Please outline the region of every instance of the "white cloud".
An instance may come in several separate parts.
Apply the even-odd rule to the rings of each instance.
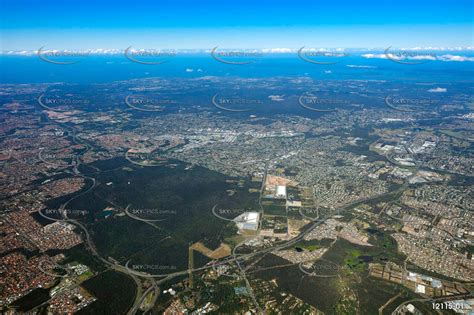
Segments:
[[[438,59],[444,61],[455,61],[459,62],[470,61],[474,61],[474,57],[461,56],[457,55],[446,54],[446,55],[439,56]]]
[[[269,98],[273,101],[282,101],[284,100],[283,96],[284,98],[284,95],[269,95],[268,98]]]
[[[428,92],[435,93],[442,93],[447,92],[447,89],[445,88],[438,87],[430,89],[429,88]]]
[[[470,61],[474,61],[474,57],[455,55],[448,54],[437,56],[434,54],[430,54],[410,55],[408,52],[406,55],[400,54],[375,54],[370,53],[366,54],[362,54],[361,57],[369,59],[386,59],[389,57],[394,60],[419,60],[442,61],[455,61],[459,62]]]
[[[377,52],[384,51],[387,47],[357,48],[321,48],[307,47],[303,50],[306,52],[326,52],[331,53],[331,56],[337,57],[336,52],[340,52],[342,57],[346,55],[342,52],[350,51],[367,52],[361,57],[368,58],[379,58],[386,59],[385,54],[374,53],[366,53],[372,51]],[[86,53],[94,55],[119,55],[124,53],[125,47],[117,48],[99,48],[81,49],[77,50],[73,49],[65,49],[55,50],[45,47],[42,52],[67,52],[65,51]],[[401,48],[397,49],[397,51],[416,51],[421,53],[426,52],[431,52],[440,51],[449,52],[474,51],[474,47],[470,46],[468,47],[423,47]],[[142,52],[150,50],[158,52],[169,52],[186,54],[189,53],[210,53],[211,49],[181,49],[165,50],[157,48],[158,49],[139,49],[131,47],[129,52]],[[275,47],[273,48],[251,49],[245,49],[241,51],[268,53],[296,53],[300,47],[289,48],[281,47]],[[37,53],[37,50],[1,50],[0,55],[33,55]],[[438,58],[438,60],[447,61],[474,61],[472,57],[445,55]],[[400,57],[394,54],[393,57],[396,58]],[[411,56],[404,56],[407,59]],[[466,58],[465,60],[455,60],[458,59],[463,59]],[[426,53],[428,57],[431,54]],[[392,51],[396,51],[394,47]]]
[[[383,59],[387,59],[387,56],[384,54],[374,54],[370,53],[368,54],[362,54],[361,56],[364,58],[372,59],[374,58]]]
[[[347,67],[354,68],[378,68],[374,66],[362,65],[354,65],[350,64],[352,65],[346,65]]]
[[[295,51],[294,49],[286,48],[266,48],[261,50],[262,53],[290,53]]]
[[[388,58],[396,60],[436,60],[436,57],[432,55],[416,55],[412,56],[399,54],[394,54],[389,53],[385,54],[363,54],[362,57],[370,59],[374,58],[383,59],[388,59]]]
[[[433,60],[431,61],[437,60],[436,56],[430,55],[418,55],[414,56],[410,56],[406,57],[406,59],[413,60]]]

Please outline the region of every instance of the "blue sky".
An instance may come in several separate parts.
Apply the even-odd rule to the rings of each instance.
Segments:
[[[217,46],[224,48],[262,48],[279,47],[298,48],[302,46],[315,47],[368,47],[461,46],[474,46],[473,30],[474,0],[421,0],[371,1],[367,0],[311,1],[292,0],[284,1],[255,1],[242,0],[225,2],[204,0],[186,1],[179,0],[171,1],[124,1],[120,0],[110,1],[49,1],[1,0],[1,50],[34,50],[42,46],[53,49],[124,48],[131,46],[138,48],[210,48]]]

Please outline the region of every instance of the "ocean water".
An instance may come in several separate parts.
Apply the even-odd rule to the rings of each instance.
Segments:
[[[339,63],[326,65],[315,64],[304,61],[295,54],[272,54],[255,57],[250,64],[240,65],[226,64],[213,59],[210,54],[184,54],[169,58],[166,63],[154,65],[146,65],[130,61],[123,55],[94,55],[82,57],[77,64],[61,65],[53,64],[43,61],[35,55],[29,56],[18,56],[0,55],[1,72],[0,82],[13,84],[30,83],[46,83],[59,82],[85,84],[90,83],[100,83],[153,77],[164,78],[195,78],[209,76],[230,76],[264,78],[269,77],[309,77],[316,80],[396,80],[422,82],[472,82],[474,77],[474,61],[428,61],[424,63],[411,65],[401,64],[385,59],[370,59],[355,55],[340,58]],[[456,52],[455,55],[472,56],[472,52]]]

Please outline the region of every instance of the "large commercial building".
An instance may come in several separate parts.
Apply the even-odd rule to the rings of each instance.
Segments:
[[[258,229],[259,217],[259,213],[257,212],[246,212],[238,216],[233,220],[236,224],[239,230],[256,230]]]
[[[275,198],[278,199],[286,199],[287,195],[286,190],[286,186],[281,185],[277,185],[276,187],[275,194]]]

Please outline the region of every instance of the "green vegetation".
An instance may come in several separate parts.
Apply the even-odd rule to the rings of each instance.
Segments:
[[[94,191],[81,196],[70,203],[71,208],[88,210],[92,216],[87,224],[99,253],[104,257],[113,257],[122,262],[122,257],[126,257],[136,264],[157,264],[165,266],[173,266],[173,271],[186,269],[188,261],[188,244],[200,241],[216,248],[221,242],[235,235],[237,229],[228,227],[228,222],[217,218],[210,212],[215,203],[227,209],[258,208],[258,199],[255,194],[248,193],[248,187],[237,187],[237,182],[225,182],[230,178],[218,173],[199,167],[185,171],[185,165],[179,164],[174,168],[159,167],[155,168],[147,168],[130,165],[135,171],[125,171],[121,168],[102,173],[97,177],[100,183],[114,182],[113,186],[99,185]],[[152,209],[151,214],[140,216],[147,219],[165,219],[162,221],[149,224],[124,216],[112,216],[105,218],[99,215],[108,204],[103,200],[110,200],[124,208],[129,204],[131,209]],[[237,192],[232,197],[227,194],[227,189],[233,189]],[[166,215],[158,214],[157,210],[167,210]]]
[[[321,248],[329,244],[323,244],[325,243],[317,240],[301,240],[295,244],[294,248],[298,247],[309,251],[313,251]]]
[[[303,248],[307,250],[312,251],[319,249],[320,247],[316,245],[310,245],[303,247]]]
[[[286,216],[286,208],[285,206],[271,205],[263,205],[264,210],[264,214],[267,215],[282,216]]]
[[[98,298],[98,300],[78,312],[79,315],[84,314],[124,314],[132,305],[135,297],[136,289],[135,283],[131,277],[115,271],[110,270],[103,273],[86,281],[82,284],[85,289]]]
[[[348,256],[344,261],[345,264],[350,270],[359,272],[364,270],[364,261],[360,258],[359,257],[361,256],[361,252],[359,250],[353,249],[355,250],[351,250],[348,254]]]
[[[241,299],[246,297],[245,296],[236,294],[235,289],[237,287],[245,287],[245,283],[233,281],[229,282],[218,281],[214,281],[211,286],[205,284],[200,290],[202,296],[211,295],[210,302],[220,307],[214,312],[209,313],[212,314],[229,314],[244,313],[242,312],[248,308],[243,305]],[[210,300],[203,300],[201,304],[204,304]]]

